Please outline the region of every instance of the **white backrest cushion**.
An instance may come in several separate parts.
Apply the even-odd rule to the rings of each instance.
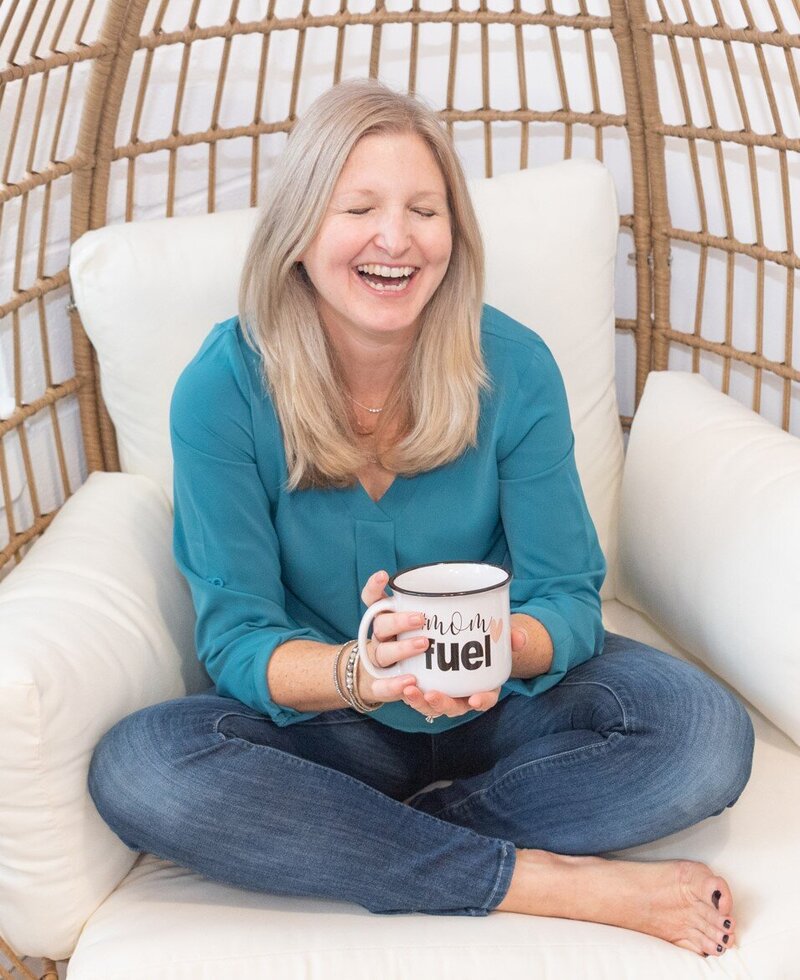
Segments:
[[[575,436],[576,463],[584,492],[609,567],[601,593],[604,600],[616,596],[617,524],[623,461],[623,445],[615,383],[614,269],[620,220],[610,171],[594,160],[573,160],[562,163],[471,182],[470,188],[484,240],[486,259],[486,301],[536,331],[550,347],[564,378]]]
[[[676,372],[651,372],[631,430],[623,479],[620,531],[619,598],[640,611],[735,688],[800,745],[800,441],[718,391],[699,375]]]
[[[609,567],[602,598],[615,596],[616,524],[623,455],[614,381],[614,264],[619,220],[613,183],[609,172],[596,161],[576,160],[469,183],[482,229],[487,259],[487,301],[537,331],[551,347],[564,376],[576,438],[576,459],[584,490]],[[88,232],[72,245],[70,267],[73,293],[86,330],[98,354],[103,397],[116,429],[122,471],[150,476],[172,497],[172,472],[167,413],[174,383],[214,324],[236,314],[239,277],[246,249],[258,216],[258,208],[216,214],[113,225]]]

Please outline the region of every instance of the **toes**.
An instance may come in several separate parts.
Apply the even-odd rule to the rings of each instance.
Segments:
[[[710,901],[714,908],[718,910],[724,917],[729,917],[733,907],[733,900],[731,891],[725,879],[715,876],[705,882],[709,893],[705,900]]]
[[[704,920],[703,931],[711,937],[716,937],[715,942],[722,943],[722,936],[728,935],[728,941],[722,944],[730,948],[734,944],[736,924],[734,918],[722,915],[704,903],[698,903],[696,908]]]
[[[674,942],[674,945],[684,948],[699,955],[706,955],[698,944],[687,939],[685,940],[678,940]]]
[[[724,954],[726,946],[700,931],[692,928],[687,931],[687,939],[700,953],[710,957],[718,957]]]

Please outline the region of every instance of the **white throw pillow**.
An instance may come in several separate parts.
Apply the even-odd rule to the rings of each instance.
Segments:
[[[676,372],[651,372],[631,430],[623,480],[621,508],[619,598],[639,610],[736,689],[800,745],[800,441],[718,391],[699,375]]]
[[[602,598],[615,596],[616,524],[623,455],[614,381],[614,269],[619,221],[613,183],[609,172],[598,162],[576,160],[469,183],[483,232],[487,261],[487,301],[537,331],[551,347],[564,376],[576,437],[576,459],[586,497],[609,567]],[[172,467],[168,428],[168,406],[176,379],[214,324],[236,314],[239,277],[246,249],[258,216],[257,208],[215,214],[112,225],[85,233],[71,248],[70,271],[73,293],[86,330],[99,355],[102,393],[117,432],[122,471],[150,476],[172,497]]]
[[[95,473],[64,505],[44,534],[0,586],[0,715],[3,735],[0,741],[0,934],[19,951],[58,958],[69,956],[85,921],[129,869],[136,857],[102,821],[86,791],[90,756],[103,733],[122,717],[140,708],[208,685],[193,649],[194,612],[188,588],[171,556],[171,508],[162,490],[146,477],[123,474]]]

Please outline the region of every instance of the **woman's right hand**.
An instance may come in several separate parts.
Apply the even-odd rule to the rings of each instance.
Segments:
[[[373,634],[364,653],[375,666],[386,667],[423,652],[427,648],[428,640],[422,636],[398,641],[397,634],[420,628],[425,621],[421,613],[409,612],[396,613],[386,612],[377,615],[373,622]],[[411,685],[416,685],[416,677],[413,673],[385,678],[374,678],[362,664],[358,670],[360,696],[369,703],[404,700],[403,689]],[[362,600],[368,607],[387,596],[385,589],[389,576],[385,571],[378,571],[369,578],[361,593]]]

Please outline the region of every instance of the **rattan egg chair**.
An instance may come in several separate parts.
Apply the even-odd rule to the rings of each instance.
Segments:
[[[797,312],[800,218],[800,7],[797,0],[766,0],[754,9],[747,1],[643,0],[503,2],[313,3],[307,0],[216,3],[132,0],[70,0],[60,4],[9,0],[0,6],[0,468],[5,520],[0,531],[0,637],[4,628],[2,598],[30,551],[49,538],[50,523],[93,474],[124,471],[111,415],[101,390],[101,366],[70,287],[69,248],[88,232],[125,223],[259,207],[275,160],[295,121],[318,93],[345,77],[368,75],[422,96],[441,113],[472,178],[490,177],[577,157],[604,161],[613,175],[620,207],[616,310],[617,386],[622,431],[631,430],[651,372],[691,372],[753,413],[785,440],[800,433],[800,319]],[[56,961],[70,955],[64,944],[24,949],[0,912],[0,977],[56,978]],[[643,523],[660,520],[660,499],[641,501]],[[781,751],[796,792],[799,761]],[[0,892],[7,873],[0,831]],[[43,915],[53,912],[46,889],[42,890]],[[16,789],[0,788],[9,808]],[[712,961],[687,966],[687,978]],[[797,735],[778,719],[776,732]],[[709,667],[736,684],[713,662]]]

